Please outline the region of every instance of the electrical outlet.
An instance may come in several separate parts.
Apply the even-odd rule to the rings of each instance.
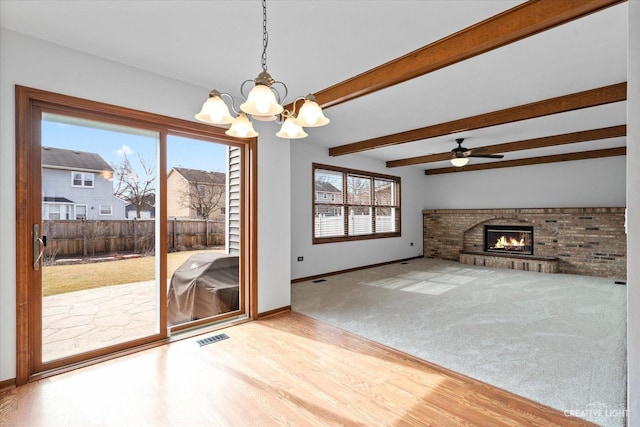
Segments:
[[[303,261],[304,257],[302,256],[298,256],[297,259],[298,263],[299,262]]]

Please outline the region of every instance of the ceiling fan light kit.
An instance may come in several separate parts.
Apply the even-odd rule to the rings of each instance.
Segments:
[[[455,142],[459,145],[451,151],[450,160],[453,166],[458,167],[462,167],[466,165],[469,161],[469,157],[484,158],[489,158],[500,159],[504,157],[504,155],[492,154],[475,154],[478,152],[486,151],[487,148],[481,147],[474,149],[469,149],[462,147],[462,143],[464,140],[464,138],[457,138]]]
[[[456,167],[461,167],[466,165],[469,161],[469,160],[470,159],[462,157],[464,158],[453,158],[451,159],[451,163]]]
[[[263,35],[262,70],[254,80],[245,80],[240,87],[240,92],[245,101],[236,110],[233,97],[227,93],[222,93],[215,89],[209,93],[209,97],[203,104],[199,113],[195,115],[196,119],[202,122],[217,125],[232,125],[225,133],[230,136],[242,138],[249,138],[258,136],[249,118],[261,121],[273,121],[282,125],[281,130],[275,134],[279,137],[289,139],[296,139],[308,136],[302,127],[317,127],[327,125],[330,121],[324,114],[313,94],[296,98],[292,104],[292,111],[285,110],[283,105],[288,93],[288,88],[284,83],[273,79],[267,70],[267,46],[268,42],[266,4],[266,0],[262,0],[263,16]],[[228,98],[231,108],[235,114],[235,119],[231,114],[223,97]],[[254,87],[245,96],[245,88],[249,83],[254,83]],[[299,100],[304,102],[296,115],[296,104]],[[281,87],[282,94],[276,87]]]

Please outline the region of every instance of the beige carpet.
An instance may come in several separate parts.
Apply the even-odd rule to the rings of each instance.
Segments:
[[[568,416],[579,416],[604,426],[625,426],[626,388],[626,288],[609,279],[572,275],[525,272],[464,265],[454,262],[425,258],[328,277],[322,283],[304,282],[292,285],[292,306],[294,310],[429,361],[566,412]]]

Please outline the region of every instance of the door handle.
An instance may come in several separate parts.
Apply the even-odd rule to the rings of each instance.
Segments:
[[[33,254],[34,260],[33,267],[35,271],[39,270],[40,265],[40,261],[43,256],[45,244],[43,238],[40,238],[39,231],[39,224],[34,224],[33,229],[33,238],[34,250]]]

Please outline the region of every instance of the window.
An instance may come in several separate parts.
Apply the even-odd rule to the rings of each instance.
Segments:
[[[94,184],[94,173],[72,172],[72,187],[82,187],[93,188]]]
[[[87,206],[85,205],[75,205],[75,219],[78,220],[82,220],[87,219]]]
[[[112,206],[110,205],[100,205],[99,208],[99,214],[102,215],[112,215]]]
[[[314,205],[313,244],[341,241],[391,237],[400,237],[400,178],[396,177],[323,165],[313,164],[314,185]]]
[[[49,205],[48,214],[48,219],[51,220],[60,220],[61,218],[60,209],[60,205]]]

